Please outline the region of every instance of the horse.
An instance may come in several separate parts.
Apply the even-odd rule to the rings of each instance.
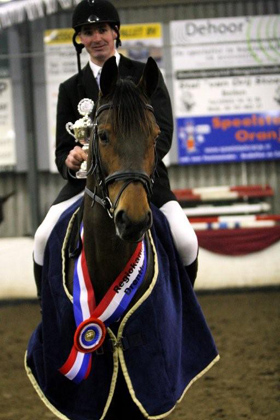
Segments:
[[[65,212],[52,232],[46,250],[42,283],[42,321],[31,336],[26,354],[25,365],[28,376],[42,400],[53,413],[62,419],[83,420],[163,419],[169,415],[191,384],[210,368],[219,358],[216,347],[188,277],[174,246],[167,220],[150,202],[156,167],[156,141],[160,132],[151,103],[151,97],[158,83],[158,67],[152,58],[148,59],[138,86],[128,79],[120,80],[115,58],[111,57],[103,66],[100,83],[101,93],[93,111],[93,129],[88,152],[88,172],[84,198]]]
[[[96,296],[99,301],[133,254],[138,243],[143,237],[152,224],[152,214],[149,204],[149,199],[152,193],[152,187],[155,168],[155,146],[160,130],[156,122],[152,107],[148,103],[148,99],[156,88],[158,79],[158,69],[153,60],[148,61],[145,72],[137,88],[132,81],[120,79],[117,85],[117,69],[115,65],[113,73],[109,60],[103,69],[100,84],[102,95],[96,108],[95,123],[94,131],[88,158],[88,165],[91,169],[88,174],[84,202],[83,219],[85,236],[84,241],[85,252],[88,263],[90,278],[96,278],[94,286]],[[149,276],[148,272],[141,288],[143,292]],[[73,277],[71,273],[67,278],[70,280],[69,289],[72,290],[72,284]],[[109,254],[112,262],[108,264]],[[115,92],[111,100],[111,92]]]

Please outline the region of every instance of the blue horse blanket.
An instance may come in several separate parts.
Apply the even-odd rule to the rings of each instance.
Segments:
[[[93,353],[92,368],[87,379],[77,385],[65,377],[57,370],[65,363],[72,347],[74,333],[76,329],[71,298],[67,292],[63,278],[64,263],[61,252],[70,220],[73,220],[73,214],[81,203],[76,203],[61,216],[50,237],[46,249],[43,273],[42,298],[42,321],[31,336],[28,346],[25,363],[28,376],[42,400],[55,415],[61,419],[82,420],[98,420],[104,418],[111,402],[119,369],[121,368],[131,396],[145,418],[154,419],[167,416],[184,395],[189,386],[213,365],[219,358],[214,342],[188,277],[174,246],[166,217],[156,208],[152,206],[154,221],[150,236],[154,251],[154,277],[148,290],[123,318],[115,332],[109,328],[104,347],[110,343],[110,339],[124,343],[133,343],[133,345],[118,346],[101,354]]]

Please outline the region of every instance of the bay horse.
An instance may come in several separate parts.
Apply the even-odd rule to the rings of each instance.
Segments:
[[[131,81],[118,79],[118,70],[113,58],[108,60],[103,68],[100,82],[101,96],[96,106],[94,131],[88,158],[88,165],[91,169],[88,174],[84,200],[83,220],[84,226],[84,244],[86,259],[88,263],[90,278],[95,279],[94,290],[98,302],[101,299],[133,254],[139,241],[143,239],[147,231],[152,225],[152,213],[149,203],[149,199],[152,193],[152,187],[155,168],[155,154],[156,140],[160,132],[159,127],[156,122],[152,107],[148,102],[158,83],[158,67],[151,58],[147,64],[142,78],[137,86]],[[68,277],[68,287],[72,291],[72,282],[73,278],[72,273]],[[146,280],[144,281],[141,290],[145,289]],[[150,277],[147,272],[146,279]],[[110,255],[110,263],[107,262]]]
[[[156,140],[160,132],[151,104],[151,97],[157,86],[159,70],[154,60],[149,57],[138,85],[127,79],[119,80],[115,58],[111,57],[103,66],[100,83],[101,93],[93,111],[93,130],[88,153],[88,173],[84,199],[75,204],[63,214],[50,236],[45,253],[42,284],[42,321],[33,333],[29,342],[25,362],[27,374],[39,396],[51,411],[60,419],[83,420],[139,420],[145,418],[159,420],[167,417],[183,397],[189,386],[212,366],[220,358],[187,274],[174,246],[167,220],[161,212],[150,204],[156,161]]]

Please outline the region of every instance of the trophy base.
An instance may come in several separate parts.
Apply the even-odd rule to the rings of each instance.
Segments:
[[[76,178],[81,179],[86,179],[87,177],[87,171],[79,170],[76,174]]]

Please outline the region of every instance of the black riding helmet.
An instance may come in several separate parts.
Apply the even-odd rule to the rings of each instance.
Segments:
[[[75,31],[73,38],[73,43],[78,53],[80,53],[84,45],[76,43],[76,35],[80,32],[83,25],[95,23],[108,23],[117,33],[116,45],[117,49],[121,44],[119,32],[120,24],[120,20],[119,15],[116,9],[113,4],[106,0],[83,0],[75,7],[72,18],[72,26]]]
[[[119,32],[120,26],[120,20],[119,15],[116,9],[113,4],[106,0],[83,0],[75,7],[72,17],[72,27],[75,31],[74,35],[72,40],[76,50],[77,54],[78,69],[80,74],[81,70],[80,55],[84,45],[80,43],[77,43],[76,38],[77,34],[80,32],[83,25],[91,24],[96,23],[107,23],[116,31],[117,35],[116,44],[117,49],[121,44],[120,36]]]
[[[117,11],[113,4],[106,0],[82,0],[76,7],[73,14],[72,19],[72,26],[76,32],[80,32],[81,26],[88,24],[101,22],[105,22],[114,24],[114,26],[120,27],[120,19]]]

